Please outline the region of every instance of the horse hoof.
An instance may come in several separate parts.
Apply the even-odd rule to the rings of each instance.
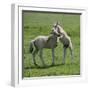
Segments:
[[[44,63],[43,67],[47,67],[46,63],[45,65]]]
[[[52,63],[51,66],[54,66],[56,64]]]
[[[38,66],[38,64],[34,63],[35,66]]]
[[[62,63],[63,66],[65,63]]]

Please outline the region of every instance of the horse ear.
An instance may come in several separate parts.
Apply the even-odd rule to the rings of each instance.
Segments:
[[[58,21],[57,20],[56,25],[58,25]]]
[[[60,25],[60,24],[57,20],[56,25]]]
[[[58,20],[53,26],[56,27],[58,24],[59,26],[59,24]]]

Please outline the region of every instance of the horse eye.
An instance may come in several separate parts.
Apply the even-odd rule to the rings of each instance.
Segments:
[[[50,30],[53,32],[54,30],[55,29]]]

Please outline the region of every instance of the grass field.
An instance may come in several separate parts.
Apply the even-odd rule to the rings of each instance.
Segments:
[[[34,77],[49,76],[53,76],[70,75],[80,75],[80,15],[72,14],[67,14],[53,13],[49,13],[33,12],[23,12],[23,18],[24,34],[24,49],[25,47],[24,56],[24,71],[23,69],[24,75],[22,76],[27,77]],[[66,63],[65,65],[60,64],[62,63],[63,49],[63,47],[61,43],[58,43],[58,45],[55,50],[55,66],[50,66],[52,62],[51,51],[50,49],[46,49],[42,50],[44,51],[43,57],[44,55],[44,60],[47,65],[47,67],[45,68],[43,68],[41,61],[38,55],[36,57],[36,61],[37,63],[40,67],[35,66],[32,62],[32,57],[30,53],[29,52],[29,42],[36,37],[40,35],[49,35],[49,34],[51,30],[52,26],[56,21],[59,21],[66,32],[70,35],[74,48],[74,64],[71,64],[70,60],[71,61],[69,49],[67,50]]]

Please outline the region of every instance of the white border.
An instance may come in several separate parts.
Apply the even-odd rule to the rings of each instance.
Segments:
[[[87,68],[86,66],[87,62],[85,60],[85,33],[86,25],[85,27],[86,23],[86,10],[82,8],[78,8],[58,7],[55,8],[51,7],[39,7],[26,5],[18,4],[20,5],[16,4],[12,4],[12,10],[11,8],[12,14],[12,18],[11,16],[12,22],[11,21],[12,25],[12,28],[11,26],[12,32],[12,41],[11,39],[12,47],[12,56],[11,54],[12,58],[11,77],[11,82],[12,86],[26,86],[39,85],[43,85],[47,84],[46,82],[44,82],[46,79],[47,78],[48,82],[49,85],[50,84],[49,82],[55,81],[54,82],[53,84],[58,82],[59,83],[65,83],[63,84],[68,83],[83,82],[87,81],[87,72],[86,68]],[[59,76],[59,78],[55,76],[56,77],[50,77],[37,78],[32,78],[28,80],[26,79],[22,79],[22,10],[27,10],[31,11],[29,10],[36,11],[41,11],[56,12],[74,13],[81,13],[81,23],[80,21],[81,27],[81,52],[80,50],[81,54],[81,67],[82,65],[81,70],[81,74],[82,75],[73,77],[69,76],[63,76],[63,79],[62,76]],[[50,78],[54,78],[55,79],[50,79]],[[56,79],[57,82],[55,82]]]

